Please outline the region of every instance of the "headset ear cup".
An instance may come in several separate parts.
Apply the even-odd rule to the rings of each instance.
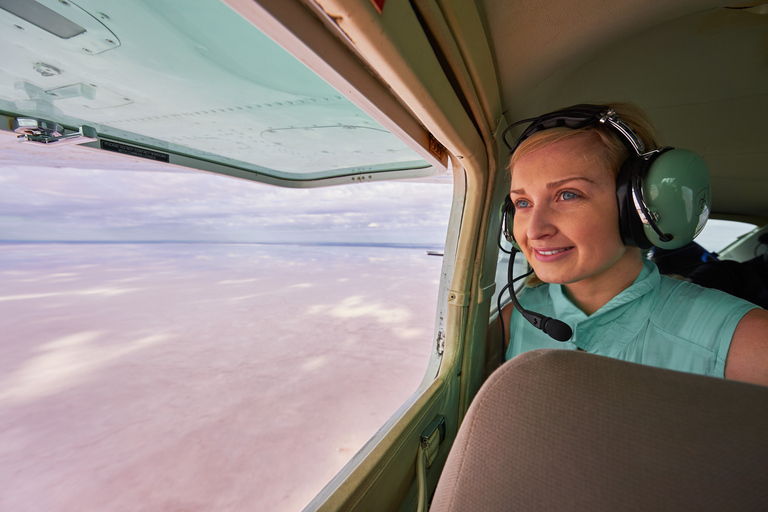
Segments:
[[[691,150],[670,148],[659,155],[650,163],[642,184],[642,194],[645,199],[646,206],[656,219],[658,229],[669,236],[668,240],[661,239],[650,226],[644,227],[646,235],[653,245],[666,249],[680,248],[691,242],[700,232],[707,222],[711,208],[711,183],[708,169],[703,159]]]
[[[703,228],[708,218],[711,207],[711,189],[708,169],[702,158],[695,153],[686,149],[664,148],[648,158],[631,158],[624,163],[617,177],[617,198],[619,209],[619,225],[621,237],[625,244],[647,249],[654,246],[666,249],[680,248],[691,242]],[[640,200],[640,206],[651,224],[644,224],[632,198],[633,186]]]
[[[632,157],[625,161],[618,174],[616,185],[619,214],[619,229],[622,240],[626,245],[638,247],[642,249],[649,249],[653,245],[646,235],[643,225],[632,198],[632,184],[638,176],[642,179],[649,163],[641,158]]]

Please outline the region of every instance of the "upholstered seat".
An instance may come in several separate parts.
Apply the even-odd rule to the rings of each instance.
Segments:
[[[768,388],[660,369],[567,350],[540,350],[522,354],[500,367],[486,382],[469,409],[443,471],[431,508],[432,512],[517,510],[526,511],[643,511],[768,510]]]

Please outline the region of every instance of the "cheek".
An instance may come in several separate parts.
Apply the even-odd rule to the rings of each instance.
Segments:
[[[611,194],[610,201],[607,201],[603,210],[601,216],[605,224],[606,233],[611,233],[616,239],[620,239],[619,232],[619,211],[615,196]]]
[[[528,220],[525,215],[519,215],[514,218],[512,228],[512,233],[515,241],[519,243],[523,241],[527,240],[528,228]]]
[[[576,209],[564,217],[564,224],[569,226],[572,233],[583,241],[594,244],[595,248],[618,244],[622,246],[619,231],[618,207],[613,196],[602,201],[590,205],[584,209]]]
[[[618,207],[614,201],[595,213],[594,221],[592,224],[592,235],[597,243],[598,239],[601,247],[608,248],[623,248],[624,245],[620,236]]]

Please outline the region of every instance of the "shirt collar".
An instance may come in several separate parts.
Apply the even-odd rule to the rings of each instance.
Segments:
[[[643,259],[643,268],[633,283],[590,316],[587,315],[572,303],[565,294],[564,287],[558,284],[550,284],[549,292],[554,308],[554,317],[573,326],[588,318],[592,318],[606,313],[620,306],[633,301],[653,290],[658,288],[660,281],[660,276],[657,266],[647,259]]]

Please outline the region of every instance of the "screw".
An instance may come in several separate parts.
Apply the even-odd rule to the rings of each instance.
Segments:
[[[109,16],[104,13],[100,12],[96,13],[99,18],[103,20],[110,20]]]
[[[82,48],[82,50],[89,54],[93,53],[92,52],[90,49],[86,48]]]

